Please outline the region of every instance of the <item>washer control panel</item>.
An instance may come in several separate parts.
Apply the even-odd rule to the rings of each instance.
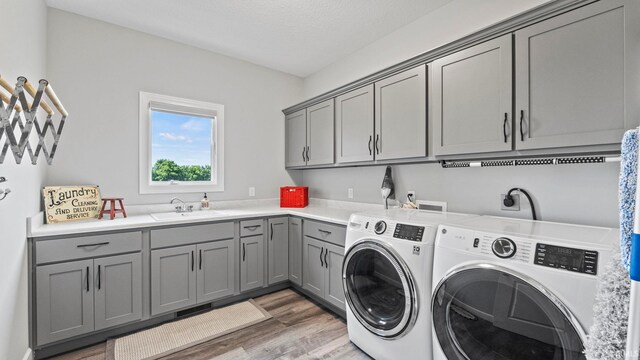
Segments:
[[[538,265],[562,269],[593,275],[597,275],[598,251],[593,251],[564,247],[539,243],[536,246],[536,251],[534,263]]]
[[[425,228],[424,226],[419,226],[409,225],[398,223],[395,228],[393,236],[395,238],[419,242],[421,242],[424,234]]]
[[[514,241],[508,238],[504,237],[500,237],[493,241],[491,247],[494,254],[500,258],[506,259],[513,257],[516,253],[516,249],[517,249],[516,245]]]

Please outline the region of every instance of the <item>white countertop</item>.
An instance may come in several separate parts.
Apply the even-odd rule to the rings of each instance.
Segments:
[[[129,217],[124,218],[119,213],[114,220],[109,220],[108,216],[100,220],[95,219],[91,220],[54,224],[44,224],[42,212],[28,219],[28,236],[33,238],[66,235],[73,235],[109,231],[132,229],[139,229],[164,226],[194,224],[210,222],[241,220],[242,219],[291,215],[343,225],[347,225],[351,213],[383,208],[382,205],[337,201],[314,199],[310,199],[310,205],[305,208],[280,208],[277,198],[271,200],[242,201],[232,202],[217,202],[212,205],[212,210],[202,217],[190,217],[174,219],[158,220],[152,217],[150,213],[170,212],[171,207],[166,205],[149,205],[125,206]]]

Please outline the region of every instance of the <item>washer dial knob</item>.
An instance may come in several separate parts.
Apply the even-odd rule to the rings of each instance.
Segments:
[[[516,252],[516,246],[515,242],[508,238],[502,237],[495,240],[492,244],[492,250],[494,254],[500,258],[506,259],[514,256]]]
[[[375,225],[374,232],[379,235],[382,234],[386,231],[387,227],[387,225],[385,221],[378,221]]]

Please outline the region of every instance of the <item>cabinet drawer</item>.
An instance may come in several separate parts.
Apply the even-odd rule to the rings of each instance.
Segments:
[[[256,220],[248,220],[240,222],[240,236],[242,237],[256,235],[263,234],[263,219],[258,219]]]
[[[224,223],[211,224],[154,230],[151,231],[151,248],[154,249],[175,246],[186,245],[201,242],[229,239],[234,237],[234,229],[233,222],[226,222]]]
[[[79,237],[54,240],[44,240],[36,242],[36,263],[38,264],[79,259],[83,258],[94,257],[130,252],[140,251],[142,243],[141,240],[141,232],[131,232]]]
[[[309,220],[305,220],[303,224],[304,235],[338,245],[343,247],[345,246],[346,228],[341,226],[333,225],[328,224]]]

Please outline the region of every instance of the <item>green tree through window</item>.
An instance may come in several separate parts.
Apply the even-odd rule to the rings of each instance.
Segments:
[[[177,165],[174,161],[166,159],[158,159],[152,168],[152,181],[169,181],[173,180],[178,181],[211,181],[211,166],[209,165],[202,166],[198,165]]]

